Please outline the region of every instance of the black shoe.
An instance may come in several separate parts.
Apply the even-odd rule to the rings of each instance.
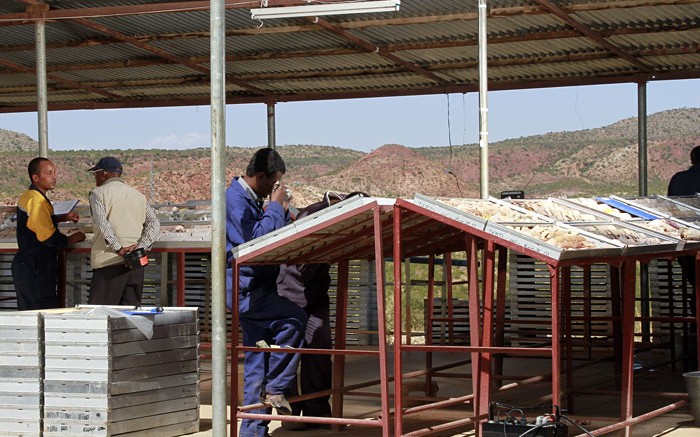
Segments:
[[[322,429],[329,430],[331,429],[331,425],[329,424],[311,423],[307,425],[309,425],[309,428],[316,429]]]
[[[292,411],[291,404],[287,400],[283,394],[267,394],[265,399],[265,403],[269,404],[276,410],[278,414],[283,415],[291,415]]]
[[[302,431],[307,429],[313,424],[309,424],[302,422],[282,421],[282,428],[289,431]]]

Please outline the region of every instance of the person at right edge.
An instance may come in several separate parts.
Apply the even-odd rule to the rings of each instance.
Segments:
[[[277,280],[278,293],[287,298],[306,310],[308,317],[305,334],[305,347],[313,349],[332,349],[332,339],[330,313],[330,298],[328,292],[331,284],[330,265],[326,263],[312,264],[282,265]],[[332,386],[332,361],[330,355],[320,354],[302,354],[300,368],[300,388],[303,395],[330,390]],[[332,413],[329,401],[330,396],[326,395],[295,403],[292,407],[293,415],[299,415],[321,417],[331,417]],[[353,192],[347,195],[338,195],[328,191],[322,201],[314,203],[300,210],[296,216],[297,220],[322,210],[342,200],[357,196],[368,197],[364,192]],[[282,422],[282,427],[291,431],[300,431],[310,428],[321,428],[326,426],[312,423],[294,422]]]
[[[667,192],[668,196],[684,196],[695,195],[700,192],[700,146],[696,146],[691,150],[690,155],[691,167],[686,170],[678,172],[672,176],[668,186]],[[688,281],[695,290],[695,266],[694,257],[690,256],[679,257],[679,262],[681,265]],[[691,311],[694,315],[694,305],[691,305]]]
[[[695,146],[690,153],[691,168],[678,172],[672,176],[668,186],[667,192],[668,196],[686,196],[695,195],[700,192],[700,146]],[[689,316],[695,317],[696,293],[696,283],[695,279],[696,275],[695,260],[695,256],[680,256],[677,260],[681,266],[683,274],[692,288],[688,304],[689,308]],[[696,337],[690,329],[691,333],[688,343],[688,354],[690,358],[687,363],[690,370],[696,370],[698,365],[697,360],[697,344]]]
[[[287,224],[289,204],[285,187],[281,179],[286,171],[285,162],[273,148],[263,148],[254,154],[243,176],[235,177],[226,192],[226,207],[227,261],[226,276],[227,306],[232,312],[232,270],[234,262],[231,249],[280,228]],[[243,265],[239,270],[238,311],[244,346],[259,347],[271,346],[299,348],[303,347],[306,314],[304,310],[289,300],[277,294],[276,279],[279,268],[275,265]],[[245,352],[244,365],[244,405],[263,403],[275,408],[279,414],[292,414],[291,406],[286,397],[293,393],[299,359],[299,353],[274,353],[269,349],[262,349],[258,352]],[[243,419],[240,426],[239,437],[267,437],[269,420],[253,419]],[[271,414],[271,407],[266,407],[248,412],[259,414]],[[269,195],[271,199],[264,209],[264,201]]]

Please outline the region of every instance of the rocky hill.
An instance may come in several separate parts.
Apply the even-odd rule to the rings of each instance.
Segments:
[[[288,166],[286,179],[293,192],[296,205],[301,206],[316,201],[326,190],[347,191],[363,190],[373,196],[413,197],[415,193],[437,196],[479,197],[479,179],[480,169],[478,144],[447,147],[410,148],[391,143],[368,153],[328,146],[290,145],[278,147]],[[631,118],[600,128],[525,137],[489,144],[489,192],[496,197],[501,190],[524,189],[527,197],[560,196],[637,195],[637,118]],[[51,157],[59,167],[58,189],[50,196],[55,199],[78,198],[84,201],[95,180],[85,171],[103,155],[117,155],[125,164],[125,179],[140,189],[156,203],[178,202],[210,198],[210,149],[188,150],[117,150],[52,152]],[[700,144],[700,107],[659,112],[648,117],[648,174],[650,194],[664,194],[669,179],[674,172],[688,167],[688,155],[691,148]],[[36,143],[24,135],[0,130],[4,146],[0,151],[4,169],[0,176],[0,201],[12,205],[27,184],[26,165],[36,149]],[[242,174],[254,149],[246,148],[227,148],[227,182],[235,175]],[[23,139],[13,143],[12,138]]]
[[[38,150],[37,142],[25,134],[4,129],[0,129],[0,152],[32,152]]]

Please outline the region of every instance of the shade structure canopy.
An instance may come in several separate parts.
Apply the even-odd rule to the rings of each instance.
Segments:
[[[359,259],[376,259],[376,242],[381,242],[382,258],[390,258],[393,254],[394,216],[396,204],[410,204],[410,201],[384,198],[358,198],[346,200],[300,220],[290,225],[234,248],[233,255],[240,264],[329,263]],[[402,244],[402,257],[426,256],[447,251],[463,251],[465,244],[462,231],[446,222],[432,219],[412,211],[404,211],[401,224],[404,237]]]
[[[469,92],[478,91],[478,1],[457,0],[402,0],[400,11],[320,17],[287,18],[259,21],[251,19],[250,9],[262,6],[260,1],[226,0],[226,103],[272,102]],[[0,112],[36,111],[36,55],[34,23],[46,20],[46,61],[48,110],[208,105],[210,97],[210,1],[119,0],[65,1],[8,0],[0,3]],[[647,81],[700,77],[700,0],[593,0],[533,1],[492,0],[488,3],[488,89],[496,90]],[[269,6],[301,5],[308,2],[295,0],[269,0]]]

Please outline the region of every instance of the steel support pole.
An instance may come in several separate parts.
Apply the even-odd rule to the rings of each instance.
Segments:
[[[503,347],[505,343],[505,327],[506,319],[505,315],[506,303],[506,280],[508,272],[507,269],[507,259],[508,255],[506,247],[498,247],[498,257],[496,291],[496,321],[494,334],[495,342],[494,346]],[[500,354],[493,357],[494,362],[493,371],[494,375],[502,376],[503,372],[504,356]],[[502,380],[498,379],[498,387],[502,386]]]
[[[487,9],[486,0],[479,0],[478,7],[478,34],[479,68],[479,136],[480,158],[480,195],[483,200],[489,197],[488,149],[488,112],[487,93],[488,89],[487,62],[487,25],[486,21],[487,13]]]
[[[477,238],[468,234],[465,239],[468,263],[468,297],[469,301],[468,308],[470,347],[481,347],[481,324],[479,291],[478,256]],[[471,352],[471,367],[473,402],[473,412],[475,418],[476,436],[480,435],[478,419],[482,404],[487,404],[490,398],[488,390],[482,393],[480,381],[481,375],[481,356],[480,352]],[[454,316],[450,313],[450,320]]]
[[[551,373],[552,383],[552,404],[556,406],[560,406],[561,398],[561,387],[560,383],[561,369],[561,365],[560,326],[561,308],[560,303],[561,283],[559,275],[559,269],[553,266],[549,266],[551,289],[551,325],[552,333],[551,338],[552,340],[551,353],[552,360],[551,365],[552,375]],[[553,415],[556,412],[552,411]]]
[[[336,288],[335,334],[334,339],[334,349],[338,349],[342,350],[347,348],[347,316],[349,285],[349,260],[343,260],[338,262]],[[345,394],[342,389],[345,385],[344,377],[346,366],[346,355],[340,354],[334,356],[332,362],[333,367],[332,376],[332,413],[333,417],[344,417],[344,398]]]
[[[636,266],[634,261],[624,261],[622,268],[622,329],[623,333],[622,348],[622,373],[620,417],[622,421],[630,421],[633,417],[633,390],[634,372],[633,368],[634,358],[634,334],[635,312],[635,290]],[[629,426],[626,426],[620,435],[627,437],[631,436],[631,430]]]
[[[393,266],[394,320],[394,404],[395,408],[394,417],[394,435],[400,436],[403,435],[402,421],[403,419],[403,378],[401,330],[402,322],[402,294],[401,271],[402,258],[401,249],[401,208],[394,205],[393,230]],[[406,327],[407,334],[406,343],[410,345],[409,326]],[[410,322],[410,310],[406,309],[406,320]],[[410,278],[406,278],[406,284],[408,285]],[[406,301],[410,301],[410,296],[407,295]]]
[[[646,82],[642,81],[638,83],[638,187],[640,196],[645,196],[648,194],[647,175],[648,164],[647,159],[647,92]]]
[[[35,28],[36,71],[37,83],[37,107],[38,125],[39,155],[43,157],[48,157],[48,124],[47,113],[48,109],[47,86],[46,52],[45,31],[45,13],[48,9],[48,5],[43,4],[39,5],[31,5],[28,9],[30,16],[37,17]]]
[[[428,301],[428,315],[425,330],[425,344],[433,344],[433,335],[434,303],[435,275],[435,254],[429,254],[428,271],[427,297]],[[428,371],[426,378],[426,387],[429,387],[432,382],[433,369],[433,357],[432,352],[428,351],[425,356],[425,367]]]
[[[562,315],[561,320],[564,342],[564,350],[566,386],[566,398],[567,402],[566,407],[568,411],[573,412],[574,404],[574,397],[572,388],[574,383],[573,376],[573,350],[572,327],[571,288],[571,282],[572,278],[571,271],[571,266],[565,266],[561,268],[561,278],[560,290]],[[585,301],[583,306],[588,306],[591,301]],[[590,336],[585,338],[590,340]],[[590,324],[583,322],[587,325]]]
[[[176,256],[177,271],[176,276],[176,302],[177,306],[184,307],[186,295],[185,286],[185,252],[179,251]]]
[[[637,88],[638,92],[638,187],[640,196],[648,196],[648,158],[647,129],[647,89],[646,82],[640,81]],[[643,262],[640,266],[640,287],[641,315],[643,320],[641,328],[643,339],[648,341],[650,334],[650,329],[649,322],[646,321],[650,315],[649,303],[650,295],[648,273],[648,264]]]
[[[210,23],[211,113],[211,157],[212,241],[211,256],[212,278],[212,433],[213,437],[223,437],[227,435],[227,404],[226,331],[225,262],[226,258],[225,211],[225,147],[226,143],[225,134],[226,121],[225,116],[225,13],[223,0],[211,0]],[[237,356],[233,355],[231,362],[231,366],[237,366]],[[232,426],[237,426],[234,418]],[[231,330],[237,333],[237,328]]]
[[[267,110],[267,124],[268,144],[268,148],[276,149],[276,133],[275,126],[276,122],[275,109],[275,102],[269,102],[266,104]]]
[[[386,332],[386,311],[385,302],[386,294],[383,280],[377,279],[377,300],[379,347],[380,377],[381,409],[382,437],[390,437],[391,433],[389,427],[391,419],[388,396],[389,396],[389,373],[388,350]],[[383,250],[382,223],[379,206],[374,206],[373,211],[374,241],[374,250],[376,270],[376,274],[378,278],[384,278],[385,274]],[[394,323],[400,323],[400,321],[395,320]],[[396,354],[396,345],[394,352]]]
[[[496,244],[490,240],[484,243],[483,257],[482,292],[483,300],[481,342],[479,346],[486,347],[493,347],[494,319],[494,291]],[[482,353],[480,356],[480,392],[488,394],[487,400],[490,400],[490,390],[492,382],[492,365],[495,355]],[[479,406],[478,417],[488,416],[488,402],[480,402]],[[478,418],[474,420],[481,422]]]

